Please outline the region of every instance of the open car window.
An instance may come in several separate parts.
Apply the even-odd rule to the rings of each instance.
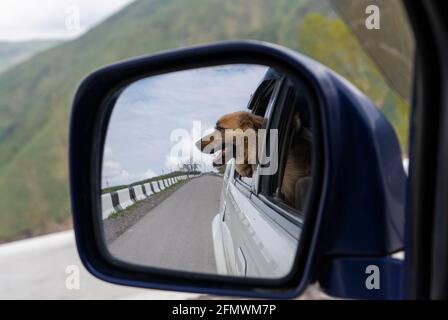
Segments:
[[[260,116],[266,117],[268,112],[269,106],[275,103],[277,96],[279,88],[281,84],[279,79],[276,80],[272,79],[268,79],[263,81],[262,81],[252,96],[248,104],[248,109],[253,113]],[[235,178],[248,188],[252,189],[256,187],[257,177],[257,170],[255,170],[252,177],[244,177],[240,175],[236,170],[235,173]],[[269,74],[266,76],[269,77]]]
[[[306,88],[297,88],[287,79],[285,79],[275,105],[276,116],[271,118],[270,129],[277,128],[278,136],[278,168],[275,174],[272,175],[260,176],[259,193],[263,198],[295,216],[301,216],[306,203],[311,180],[312,148],[313,132],[311,124],[310,111],[311,105],[310,96]]]

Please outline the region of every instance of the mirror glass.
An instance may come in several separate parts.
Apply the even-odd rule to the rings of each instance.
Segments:
[[[101,189],[101,211],[98,215],[106,248],[114,258],[129,264],[148,267],[207,274],[273,279],[285,277],[290,271],[297,253],[303,222],[306,217],[305,207],[312,176],[311,170],[313,131],[310,118],[311,100],[305,86],[300,82],[268,66],[235,64],[185,70],[139,79],[122,89],[114,104],[104,144]]]

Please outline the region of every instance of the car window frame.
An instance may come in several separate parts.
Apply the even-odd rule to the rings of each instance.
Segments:
[[[288,232],[288,233],[299,241],[300,231],[303,227],[304,221],[303,215],[298,215],[297,212],[288,206],[273,198],[260,193],[260,177],[256,171],[253,177],[250,185],[241,179],[241,177],[235,170],[233,182],[236,188],[249,199],[254,206]],[[282,113],[285,106],[284,104],[277,106],[282,97],[286,98],[292,87],[286,80],[286,76],[283,76],[276,81],[264,118],[265,120],[263,127],[264,129],[269,130],[272,126],[273,115],[274,111]],[[295,211],[295,213],[289,212],[290,211]]]
[[[302,227],[304,222],[305,211],[302,212],[287,205],[282,201],[268,194],[265,194],[260,186],[262,182],[261,179],[257,179],[257,187],[251,195],[252,200],[256,198],[262,203],[287,220],[297,226]],[[294,90],[295,85],[284,77],[282,80],[281,86],[278,93],[276,103],[270,106],[269,115],[270,116],[267,128],[268,130],[273,125],[279,128],[279,125],[283,125],[285,108],[287,108],[286,102],[292,89]],[[272,176],[261,178],[264,179],[271,180],[267,183],[278,183],[278,173]],[[307,95],[307,104],[312,107],[313,103],[311,95]],[[283,154],[280,153],[279,167],[280,169],[280,161],[284,161]],[[302,89],[307,91],[309,90],[305,84]],[[277,116],[273,118],[274,110],[276,111]],[[296,101],[298,97],[294,97],[294,101]],[[278,150],[281,153],[285,150]],[[282,104],[278,105],[279,101]]]
[[[283,76],[274,82],[272,92],[267,92],[262,94],[270,94],[271,96],[268,103],[264,117],[264,121],[263,128],[268,130],[270,126],[269,125],[272,113],[274,108],[273,107],[277,102],[283,83]],[[233,179],[236,187],[250,198],[251,193],[252,193],[258,189],[254,186],[258,184],[258,176],[257,172],[255,172],[250,184],[241,179],[241,177],[235,169]],[[252,111],[254,107],[252,104],[254,97],[251,97],[248,108],[251,106]]]

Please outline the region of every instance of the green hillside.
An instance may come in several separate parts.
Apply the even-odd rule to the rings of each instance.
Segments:
[[[47,41],[44,40],[40,41],[34,41],[12,42],[4,42],[0,41],[0,72],[27,59],[31,57],[36,53],[44,50],[56,45],[59,42],[55,41]]]
[[[211,0],[151,0],[135,2],[79,38],[38,54],[31,59],[0,74],[0,242],[23,235],[30,235],[50,231],[67,222],[70,213],[69,204],[67,162],[67,139],[69,112],[72,98],[79,82],[94,69],[106,64],[134,56],[187,45],[227,39],[249,38],[270,41],[307,52],[312,55],[323,49],[313,47],[312,43],[299,45],[299,39],[306,41],[315,31],[302,24],[309,12],[316,12],[329,19],[336,17],[326,1],[304,0],[243,0],[233,1]],[[369,81],[382,81],[380,76]],[[392,100],[390,107],[393,114],[394,105]]]
[[[0,241],[22,234],[28,235],[49,230],[56,224],[66,221],[70,211],[69,206],[67,163],[67,135],[69,111],[72,97],[79,83],[88,73],[102,65],[134,56],[187,45],[227,39],[249,38],[266,40],[297,48],[297,28],[302,17],[310,10],[330,12],[327,3],[304,0],[267,0],[253,1],[191,0],[154,0],[135,2],[79,38],[39,54],[32,59],[0,74]]]
[[[357,39],[341,19],[334,17],[330,17],[317,13],[310,13],[303,19],[299,29],[299,33],[298,42],[300,51],[310,56],[319,61],[349,80],[365,93],[383,112],[392,123],[398,135],[403,152],[407,153],[407,148],[409,113],[410,110],[408,102],[399,95],[390,89],[375,65],[364,51]],[[331,43],[331,48],[327,45]]]

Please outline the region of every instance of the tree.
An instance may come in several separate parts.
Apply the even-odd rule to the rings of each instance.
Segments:
[[[317,13],[310,13],[304,18],[302,23],[299,28],[299,47],[300,51],[327,66],[351,82],[368,96],[383,112],[394,127],[398,136],[403,152],[407,152],[407,146],[409,115],[410,105],[389,87],[380,72],[359,43],[357,39],[341,19],[323,16]]]

